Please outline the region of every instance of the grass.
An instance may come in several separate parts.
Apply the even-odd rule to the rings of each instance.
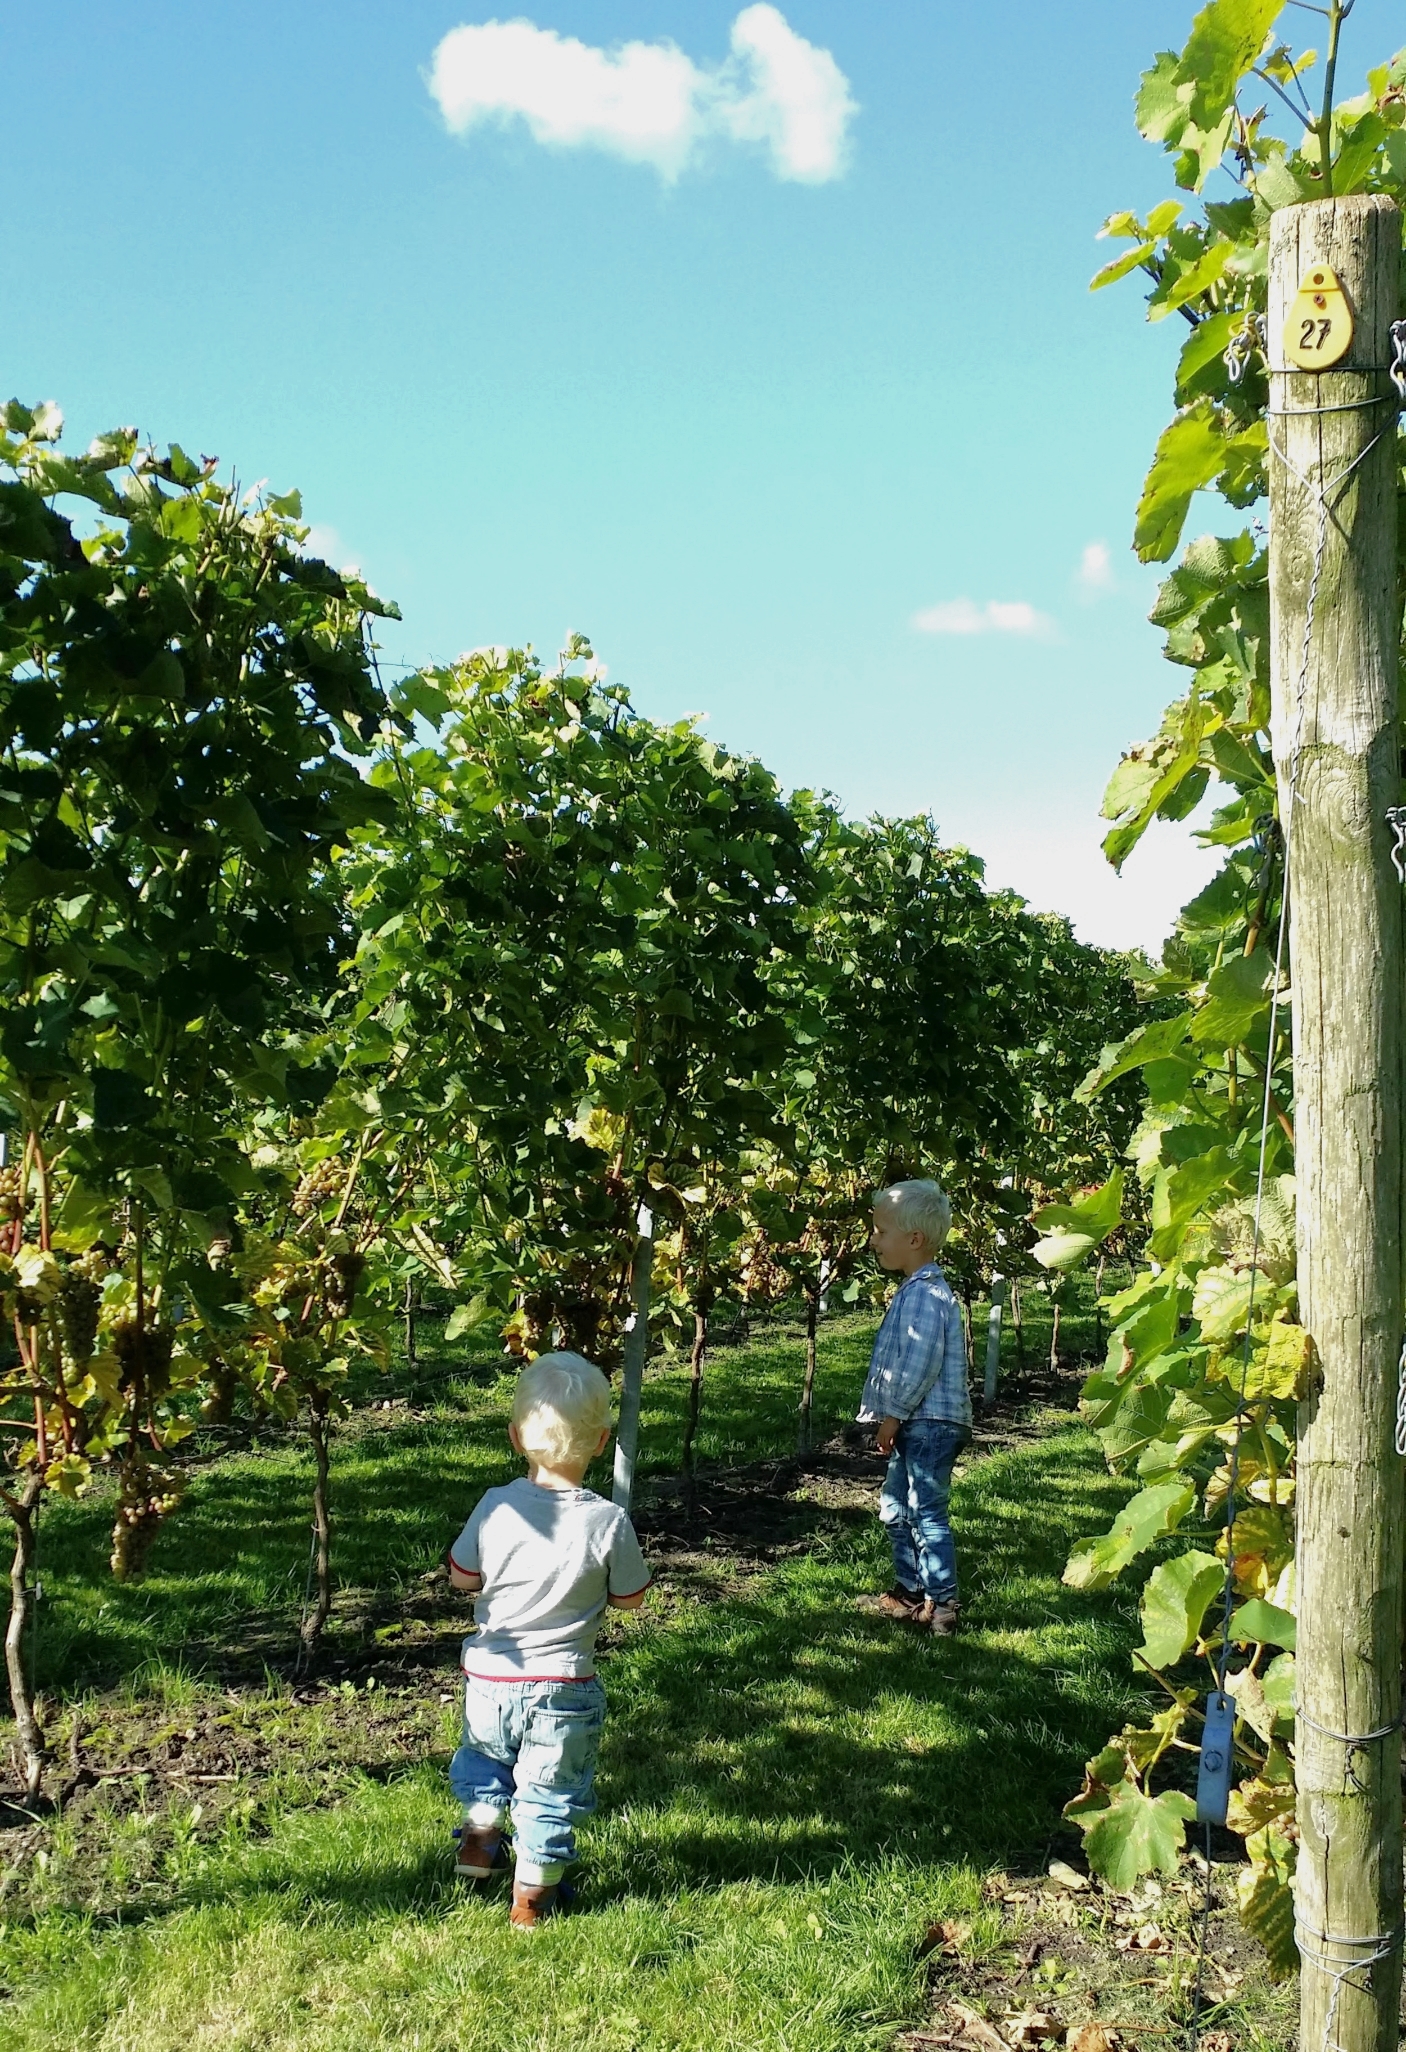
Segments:
[[[346,2052],[381,2046],[484,2052],[824,2052],[887,2045],[928,2006],[918,1942],[934,1922],[959,1919],[973,1959],[1001,1949],[1002,1910],[982,1884],[995,1869],[1043,1858],[1084,1759],[1131,1708],[1131,1601],[1066,1590],[1059,1576],[1070,1541],[1103,1527],[1125,1493],[1068,1415],[1047,1413],[1032,1434],[965,1466],[953,1495],[971,1628],[943,1642],[891,1627],[852,1599],[887,1579],[883,1538],[860,1494],[803,1505],[805,1546],[769,1557],[765,1528],[744,1561],[721,1538],[668,1568],[644,1613],[613,1623],[603,1669],[610,1697],[599,1814],[583,1834],[586,1912],[527,1939],[508,1930],[501,1895],[477,1896],[446,1878],[448,1753],[455,1739],[452,1632],[424,1627],[421,1654],[378,1670],[359,1599],[394,1617],[481,1489],[512,1471],[501,1441],[509,1384],[489,1370],[403,1390],[392,1413],[367,1413],[343,1431],[335,1465],[343,1594],[330,1663],[371,1650],[341,1684],[297,1690],[275,1676],[231,1688],[220,1659],[290,1629],[300,1592],[307,1462],[292,1442],[202,1462],[140,1590],[116,1590],[93,1573],[105,1545],[101,1505],[58,1506],[46,1519],[45,1686],[99,1757],[145,1760],[143,1771],[92,1789],[13,1865],[0,1928],[0,2050]],[[800,1354],[785,1328],[714,1358],[701,1455],[728,1464],[790,1451]],[[852,1318],[826,1328],[816,1410],[825,1425],[850,1412],[873,1328]],[[648,1382],[644,1440],[656,1472],[677,1461],[685,1377],[667,1366]],[[180,1747],[198,1736],[239,1764],[236,1778],[181,1785]]]
[[[307,1574],[311,1462],[302,1430],[267,1425],[229,1435],[204,1434],[193,1449],[186,1499],[153,1543],[144,1579],[120,1586],[108,1574],[112,1493],[100,1488],[77,1504],[51,1500],[43,1507],[39,1573],[47,1596],[40,1610],[35,1674],[45,1692],[110,1686],[158,1661],[206,1665],[241,1645],[259,1669],[284,1662],[293,1639]],[[499,1359],[465,1364],[428,1322],[417,1371],[400,1363],[332,1435],[336,1571],[344,1590],[387,1599],[409,1590],[442,1553],[481,1492],[519,1472],[504,1432],[513,1378]],[[802,1367],[799,1326],[778,1319],[750,1344],[715,1351],[709,1363],[697,1457],[700,1466],[724,1466],[792,1454]],[[873,1329],[872,1319],[850,1315],[826,1323],[815,1392],[815,1437],[824,1438],[853,1416]],[[640,1476],[678,1471],[689,1389],[686,1365],[667,1356],[651,1365],[642,1407]],[[1037,1360],[1049,1344],[1046,1300],[1028,1290],[1025,1317],[1029,1356]],[[1092,1342],[1090,1308],[1085,1301],[1064,1326],[1071,1355]],[[1003,1373],[1015,1369],[1013,1342],[1007,1331]],[[608,1489],[604,1461],[590,1479]]]

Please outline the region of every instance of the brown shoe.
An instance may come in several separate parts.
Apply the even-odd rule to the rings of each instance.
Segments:
[[[949,1636],[955,1632],[959,1622],[960,1606],[956,1603],[940,1604],[931,1599],[926,1599],[914,1616],[914,1622],[935,1636]]]
[[[458,1844],[455,1867],[456,1877],[473,1880],[488,1879],[507,1864],[507,1851],[501,1826],[474,1827],[466,1823],[454,1829]]]
[[[920,1592],[908,1590],[901,1585],[896,1584],[877,1599],[877,1608],[884,1616],[906,1622],[916,1621],[923,1607],[924,1601]]]
[[[536,1928],[566,1905],[570,1893],[563,1900],[563,1884],[530,1884],[514,1877],[509,1923],[515,1928],[531,1930]]]

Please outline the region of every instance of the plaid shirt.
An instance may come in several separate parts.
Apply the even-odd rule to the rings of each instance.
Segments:
[[[869,1372],[857,1417],[863,1423],[884,1418],[935,1420],[970,1428],[971,1410],[965,1340],[960,1309],[938,1263],[926,1263],[903,1282],[889,1305],[875,1340]]]

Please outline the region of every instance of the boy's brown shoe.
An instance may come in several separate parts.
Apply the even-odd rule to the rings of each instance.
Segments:
[[[896,1584],[877,1599],[877,1608],[884,1616],[907,1622],[916,1621],[925,1605],[921,1592],[908,1590],[901,1585]]]
[[[575,1898],[575,1891],[571,1884],[564,1882],[549,1884],[531,1884],[514,1877],[510,1922],[513,1927],[520,1929],[535,1929],[546,1919],[567,1909]]]
[[[455,1868],[456,1877],[474,1880],[487,1879],[506,1866],[508,1857],[502,1829],[498,1826],[474,1827],[466,1823],[456,1828],[454,1835],[458,1841]]]
[[[936,1636],[951,1636],[958,1627],[960,1608],[959,1604],[940,1604],[931,1599],[926,1599],[914,1616],[914,1620],[920,1627]]]

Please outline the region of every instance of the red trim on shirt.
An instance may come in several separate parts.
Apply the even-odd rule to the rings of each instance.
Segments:
[[[454,1556],[451,1548],[448,1557],[451,1565],[462,1575],[474,1577],[482,1581],[482,1570],[467,1568],[460,1564]]]
[[[631,1592],[621,1592],[617,1595],[611,1591],[611,1601],[632,1601],[634,1597],[644,1594],[654,1584],[652,1575],[639,1589]]]

